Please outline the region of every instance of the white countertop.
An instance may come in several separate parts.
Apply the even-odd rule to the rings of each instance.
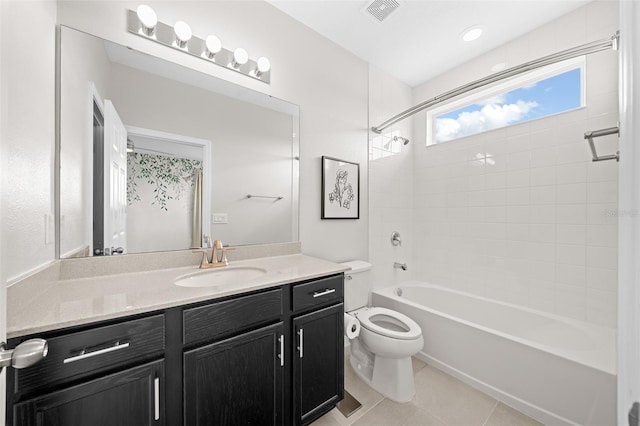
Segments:
[[[53,279],[36,283],[16,284],[8,288],[7,297],[8,314],[7,337],[11,338],[137,314],[233,295],[346,271],[348,268],[340,264],[300,254],[266,257],[232,262],[232,267],[254,267],[266,270],[266,274],[236,286],[187,288],[175,285],[172,281],[183,275],[204,270],[192,266],[72,279]]]

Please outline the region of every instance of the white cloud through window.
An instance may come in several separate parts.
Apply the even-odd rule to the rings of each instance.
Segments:
[[[526,101],[519,100],[514,103],[500,105],[501,97],[498,96],[491,99],[492,102],[485,103],[481,109],[473,111],[465,111],[458,114],[457,118],[436,118],[436,142],[442,142],[502,127],[519,121],[540,104],[534,101]]]

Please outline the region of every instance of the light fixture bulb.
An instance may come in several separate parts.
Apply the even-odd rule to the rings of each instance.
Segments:
[[[154,10],[149,6],[144,4],[139,6],[136,10],[137,16],[141,24],[143,33],[148,36],[152,36],[154,32],[158,21],[157,16]]]
[[[248,60],[248,54],[246,50],[242,48],[238,48],[234,51],[232,63],[233,68],[238,68],[242,65],[246,64]]]
[[[214,35],[208,35],[205,41],[205,56],[211,59],[222,49],[222,45],[220,39]]]
[[[263,74],[269,71],[271,66],[270,63],[269,59],[265,57],[261,57],[257,59],[257,66],[255,72],[256,77],[260,77]]]
[[[470,42],[475,40],[479,38],[483,33],[483,28],[479,26],[474,26],[464,30],[461,34],[461,39],[466,42]]]
[[[192,38],[192,32],[190,26],[186,22],[182,21],[178,21],[174,26],[174,30],[176,37],[176,43],[178,47],[183,48],[187,45],[187,42]]]

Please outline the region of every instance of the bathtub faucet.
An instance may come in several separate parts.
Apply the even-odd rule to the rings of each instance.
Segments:
[[[394,268],[399,269],[403,269],[401,270],[406,271],[408,268],[406,263],[404,263],[394,262]]]

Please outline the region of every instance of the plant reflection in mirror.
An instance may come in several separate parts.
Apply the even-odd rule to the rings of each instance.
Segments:
[[[149,154],[136,152],[127,154],[127,200],[129,206],[141,200],[138,190],[138,183],[147,184],[153,186],[153,200],[151,204],[156,204],[163,210],[168,211],[167,204],[168,200],[180,199],[182,192],[190,194],[194,184],[195,169],[202,169],[201,161],[175,157]]]

